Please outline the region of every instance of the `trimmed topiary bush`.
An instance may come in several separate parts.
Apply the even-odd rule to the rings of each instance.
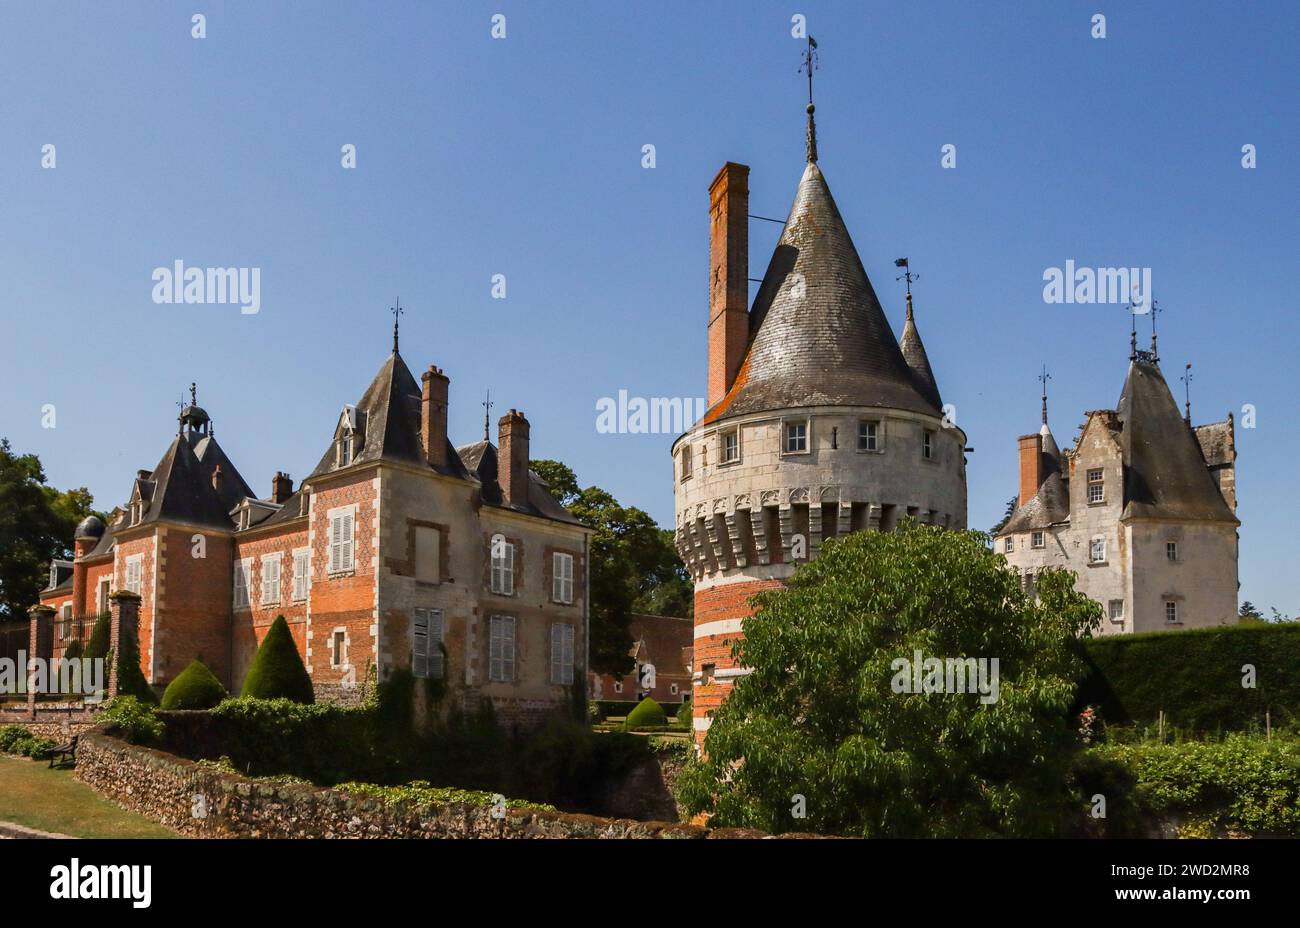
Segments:
[[[662,707],[652,697],[646,697],[629,713],[624,723],[624,727],[629,730],[661,728],[667,726],[667,717]]]
[[[196,659],[189,664],[167,687],[162,697],[161,708],[166,710],[207,709],[215,707],[228,695],[225,688],[205,664]]]
[[[299,654],[284,616],[280,615],[273,622],[255,656],[242,688],[241,696],[262,699],[284,698],[303,704],[314,704],[314,693],[311,680]]]

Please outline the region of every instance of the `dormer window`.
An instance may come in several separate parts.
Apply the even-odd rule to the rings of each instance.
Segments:
[[[345,434],[339,438],[337,446],[337,467],[343,467],[347,466],[352,462],[354,438],[351,434]]]

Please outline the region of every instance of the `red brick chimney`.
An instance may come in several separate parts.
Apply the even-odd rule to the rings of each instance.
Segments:
[[[498,478],[504,501],[507,505],[522,505],[528,503],[528,478],[530,425],[523,413],[511,409],[499,422]]]
[[[1023,435],[1018,439],[1019,451],[1020,485],[1018,505],[1023,506],[1036,495],[1044,477],[1044,472],[1041,434]]]
[[[287,474],[277,471],[272,482],[272,487],[271,502],[278,504],[282,504],[288,500],[293,494],[293,482]]]
[[[711,407],[723,398],[734,382],[747,345],[749,330],[748,301],[748,166],[726,162],[710,185],[710,271],[708,347],[707,403]]]
[[[421,431],[424,455],[429,464],[439,469],[447,467],[447,441],[449,378],[437,367],[432,365],[422,376]]]
[[[211,483],[214,490],[219,494],[222,488],[224,477],[220,464],[216,464],[211,477]]]

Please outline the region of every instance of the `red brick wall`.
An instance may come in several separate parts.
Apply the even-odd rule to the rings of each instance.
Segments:
[[[146,680],[153,684],[152,668],[154,620],[155,531],[149,532],[126,539],[119,536],[116,541],[112,590],[126,590],[126,568],[127,558],[142,554],[141,579],[139,593],[142,599],[139,609],[138,625],[141,668]]]
[[[706,623],[732,619],[742,619],[753,613],[747,600],[759,592],[780,587],[782,581],[771,579],[738,582],[699,590],[695,593],[695,623],[697,628]],[[697,673],[702,673],[705,664],[715,664],[715,670],[733,669],[736,665],[731,654],[731,643],[744,636],[737,632],[694,638],[693,670]],[[697,720],[707,718],[710,712],[720,707],[733,686],[730,681],[706,683],[702,678],[694,687],[694,716]],[[705,732],[696,731],[696,743],[702,743]]]
[[[312,582],[308,631],[308,668],[318,693],[327,696],[336,695],[345,678],[344,668],[331,666],[331,638],[336,628],[344,628],[348,644],[346,657],[358,683],[362,682],[375,658],[375,638],[370,631],[376,622],[375,613],[376,592],[375,557],[377,553],[374,531],[377,501],[373,480],[375,471],[366,471],[352,482],[328,485],[313,493],[311,515],[311,558]],[[355,504],[354,569],[333,576],[329,575],[330,510]]]
[[[231,684],[231,609],[233,589],[231,536],[210,530],[171,527],[160,530],[160,586],[154,630],[154,642],[158,652],[153,683],[163,685],[171,681],[194,659],[199,659],[229,688]],[[201,548],[196,544],[195,535],[201,535],[204,540]],[[142,647],[147,625],[142,619]]]
[[[306,523],[298,522],[276,532],[236,540],[234,562],[247,558],[252,559],[248,608],[234,610],[234,683],[236,688],[241,687],[256,651],[277,616],[284,615],[300,655],[306,663],[307,600],[295,601],[293,597],[293,550],[308,547]],[[263,605],[263,556],[280,554],[280,597],[277,603]]]

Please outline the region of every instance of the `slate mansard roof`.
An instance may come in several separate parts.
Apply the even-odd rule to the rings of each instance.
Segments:
[[[818,405],[875,406],[941,417],[939,394],[914,322],[903,330],[909,358],[895,338],[818,164],[811,162],[805,168],[785,227],[768,267],[750,313],[750,344],[730,392],[706,415],[706,420],[785,408]]]

